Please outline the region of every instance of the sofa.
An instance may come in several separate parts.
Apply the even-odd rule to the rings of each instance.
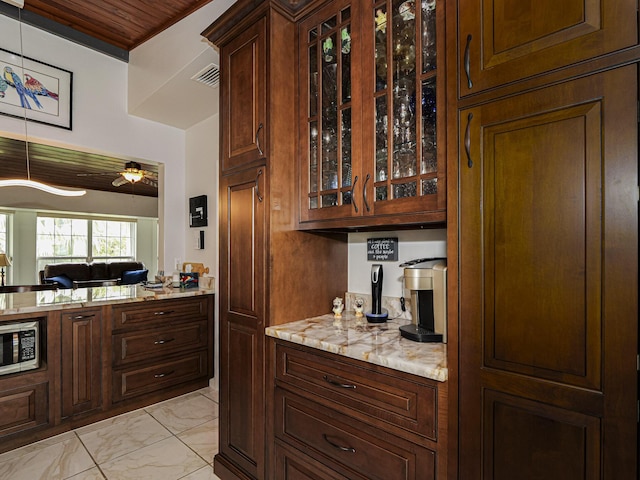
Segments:
[[[40,272],[40,284],[56,283],[62,288],[74,288],[133,284],[142,282],[147,280],[148,271],[142,262],[121,262],[63,263],[46,265]]]

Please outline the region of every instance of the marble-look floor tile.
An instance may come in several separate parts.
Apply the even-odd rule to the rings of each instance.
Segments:
[[[220,480],[218,476],[213,473],[213,468],[210,464],[184,477],[180,480]]]
[[[0,463],[0,479],[31,480],[37,479],[48,480],[61,480],[66,479],[95,466],[91,457],[75,434],[70,434],[61,441],[54,443],[47,442],[43,448],[34,448],[23,450],[24,455],[16,456]]]
[[[197,391],[197,393],[200,393],[205,396],[213,400],[214,402],[219,403],[219,393],[218,389],[213,386],[209,386],[204,388]]]
[[[177,435],[179,439],[198,454],[208,463],[213,463],[213,457],[218,451],[218,420],[213,420],[183,432]]]
[[[80,473],[68,478],[67,480],[105,480],[105,478],[102,474],[98,467],[95,467]]]
[[[64,442],[75,437],[75,432],[65,432],[63,433],[16,449],[0,454],[0,463],[3,463],[17,457],[20,457],[29,453],[41,451],[48,446]]]
[[[152,416],[173,433],[177,434],[189,429],[217,418],[218,416],[218,404],[213,401],[209,398],[197,393],[193,393],[175,399],[160,403],[146,409]]]
[[[171,437],[140,449],[101,465],[102,470],[108,480],[177,480],[202,468],[208,464],[175,437]]]
[[[171,436],[171,433],[150,415],[144,411],[140,410],[130,415],[125,415],[121,417],[116,417],[100,423],[101,428],[97,428],[93,425],[86,429],[78,429],[78,435],[95,460],[100,465],[110,461],[122,455],[152,444]]]

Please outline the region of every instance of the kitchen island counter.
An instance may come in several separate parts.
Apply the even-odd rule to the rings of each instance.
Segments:
[[[0,315],[8,315],[50,311],[135,302],[140,302],[215,294],[214,289],[194,288],[189,289],[169,288],[146,288],[140,285],[125,285],[123,286],[110,286],[86,288],[50,290],[15,293],[6,293],[0,294]]]
[[[446,343],[425,343],[415,342],[401,337],[399,327],[410,323],[410,320],[400,319],[391,319],[383,323],[370,323],[363,317],[356,317],[353,312],[343,312],[342,318],[334,318],[333,314],[329,314],[266,328],[266,335],[272,337],[313,348],[420,376],[445,383],[448,375]]]

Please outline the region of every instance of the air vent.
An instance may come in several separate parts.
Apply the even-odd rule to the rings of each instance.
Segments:
[[[191,79],[204,84],[211,87],[216,87],[219,83],[220,75],[220,71],[218,66],[212,63],[211,63],[193,76]]]

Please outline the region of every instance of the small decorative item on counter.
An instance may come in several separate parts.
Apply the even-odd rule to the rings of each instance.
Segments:
[[[198,288],[199,284],[198,280],[200,275],[196,272],[180,272],[180,279],[179,284],[180,288],[188,289],[189,288]]]
[[[335,297],[333,301],[333,307],[332,311],[334,312],[334,318],[339,318],[343,316],[341,314],[344,309],[342,298],[338,297]]]
[[[364,300],[360,297],[356,297],[354,301],[354,306],[355,316],[358,317],[363,317],[364,315],[363,310],[364,312]]]

